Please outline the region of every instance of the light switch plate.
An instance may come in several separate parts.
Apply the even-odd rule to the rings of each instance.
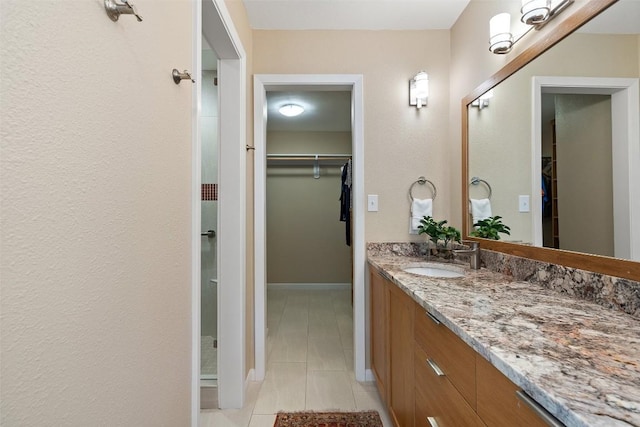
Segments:
[[[519,195],[519,212],[530,212],[530,199],[529,195]]]
[[[368,195],[368,202],[367,204],[369,213],[370,212],[377,212],[378,210],[378,195]]]

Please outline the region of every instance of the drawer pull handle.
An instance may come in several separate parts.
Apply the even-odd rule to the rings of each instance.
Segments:
[[[433,417],[427,417],[427,419],[426,419],[430,427],[439,427],[439,426],[435,418]]]
[[[441,322],[434,316],[431,313],[427,312],[426,311],[426,315],[437,325],[440,325]]]
[[[432,359],[427,359],[426,361],[427,363],[432,369],[436,374],[438,376],[445,376],[445,374],[439,367]]]
[[[565,425],[559,421],[551,414],[545,409],[537,402],[523,391],[519,389],[516,393],[517,397],[527,405],[531,409],[545,422],[552,427],[565,427]]]

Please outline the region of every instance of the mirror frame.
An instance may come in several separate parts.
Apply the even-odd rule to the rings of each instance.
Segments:
[[[462,210],[463,214],[462,225],[462,234],[467,239],[481,242],[482,248],[512,255],[623,278],[640,281],[640,262],[564,250],[497,241],[469,236],[469,231],[472,226],[469,213],[469,194],[468,189],[469,175],[468,110],[469,104],[487,91],[500,83],[569,35],[581,26],[619,0],[590,0],[574,13],[566,18],[555,27],[480,85],[462,100]]]

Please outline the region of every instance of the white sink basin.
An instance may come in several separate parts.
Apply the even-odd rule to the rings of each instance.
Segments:
[[[431,277],[444,278],[455,278],[462,277],[465,275],[458,271],[452,269],[448,269],[437,267],[408,267],[403,269],[403,271],[413,274]]]

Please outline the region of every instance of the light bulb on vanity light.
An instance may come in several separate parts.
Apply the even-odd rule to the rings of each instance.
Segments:
[[[490,52],[497,54],[504,54],[509,52],[513,45],[513,38],[511,32],[511,17],[509,13],[501,13],[490,19]]]

